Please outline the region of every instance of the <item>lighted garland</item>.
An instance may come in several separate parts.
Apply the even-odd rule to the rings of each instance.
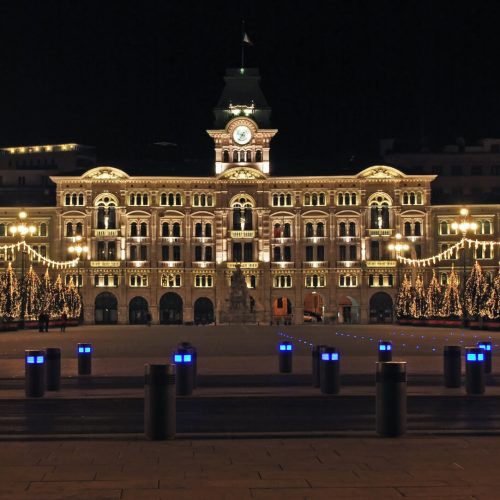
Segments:
[[[36,259],[40,261],[45,265],[56,269],[65,269],[76,266],[80,258],[76,258],[69,261],[55,261],[46,257],[42,255],[28,244],[24,241],[20,241],[20,242],[8,245],[0,246],[0,250],[7,251],[20,251],[22,247],[27,250],[28,255],[32,259]]]
[[[481,246],[484,254],[488,245],[493,256],[494,248],[495,246],[500,245],[500,241],[482,241],[469,239],[464,237],[458,242],[440,253],[428,258],[422,259],[413,259],[404,257],[400,255],[396,256],[399,261],[405,264],[417,267],[424,267],[428,266],[444,259],[450,259],[455,252],[465,247],[465,243],[467,243],[470,249],[473,245],[476,250]]]

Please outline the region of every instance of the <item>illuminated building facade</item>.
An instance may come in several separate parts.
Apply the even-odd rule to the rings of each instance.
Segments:
[[[211,323],[219,320],[227,309],[231,275],[240,266],[254,305],[255,321],[264,324],[314,322],[318,321],[346,323],[393,322],[393,299],[403,273],[413,272],[398,265],[395,251],[390,249],[398,233],[408,245],[406,257],[419,258],[436,254],[460,236],[444,228],[458,218],[459,205],[431,206],[430,192],[435,175],[409,175],[389,166],[371,166],[355,175],[301,176],[273,177],[269,156],[271,141],[278,131],[269,127],[270,110],[260,90],[257,70],[228,70],[225,88],[215,110],[215,128],[208,131],[215,148],[214,175],[205,177],[133,176],[109,165],[93,168],[80,175],[60,175],[51,177],[56,186],[56,206],[30,209],[29,217],[39,230],[26,241],[55,260],[72,259],[67,250],[78,235],[89,250],[78,268],[60,271],[65,277],[77,276],[84,303],[84,320],[89,323],[143,323],[150,312],[154,324]],[[469,206],[483,239],[498,239],[500,205]],[[15,221],[16,208],[1,208],[0,213],[0,243],[13,243],[7,227]],[[499,258],[497,246],[492,253],[481,257],[484,269],[494,273]],[[436,263],[440,276],[450,269],[453,258]],[[7,261],[10,255],[0,255],[1,260]]]

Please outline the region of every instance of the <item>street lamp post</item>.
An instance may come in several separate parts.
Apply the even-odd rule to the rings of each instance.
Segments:
[[[36,231],[36,227],[31,224],[29,226],[26,220],[28,215],[23,209],[18,215],[19,222],[11,226],[9,230],[13,236],[19,235],[23,243],[27,235],[33,236]],[[26,251],[23,245],[21,252],[21,301],[20,322],[19,327],[24,329],[25,321],[26,297],[26,287],[24,286],[25,264],[24,260]]]
[[[68,253],[76,255],[77,261],[77,274],[76,278],[77,290],[81,303],[81,308],[80,319],[83,313],[83,301],[80,292],[79,268],[80,258],[81,255],[88,252],[88,246],[81,246],[82,236],[78,235],[72,238],[73,243],[68,249]]]
[[[459,230],[462,234],[462,236],[464,239],[469,231],[474,231],[477,229],[477,225],[475,222],[471,222],[469,218],[468,219],[469,211],[467,208],[462,208],[460,211],[460,215],[462,216],[462,220],[453,222],[451,227],[455,231]],[[462,257],[463,271],[462,275],[461,292],[462,305],[463,325],[464,327],[467,326],[467,313],[465,300],[466,284],[466,250],[465,241],[463,242]]]
[[[388,249],[395,252],[396,258],[396,297],[398,296],[399,290],[401,284],[400,275],[400,268],[398,256],[399,256],[401,252],[407,251],[409,248],[409,244],[401,242],[402,237],[401,233],[396,233],[395,235],[396,243],[389,243]],[[393,304],[393,322],[396,315],[396,310],[395,312],[396,304],[396,299]]]

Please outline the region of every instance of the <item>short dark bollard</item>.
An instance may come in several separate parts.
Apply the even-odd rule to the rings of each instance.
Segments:
[[[484,373],[489,375],[492,371],[492,342],[488,341],[477,342],[477,347],[478,347],[484,350],[485,357],[484,358]]]
[[[171,364],[161,365],[153,365],[145,364],[145,371],[144,425],[146,439],[157,440],[174,439],[176,432],[176,366]]]
[[[192,394],[193,390],[194,377],[193,356],[191,351],[187,349],[178,348],[172,357],[176,367],[176,393],[180,396],[188,396]]]
[[[327,346],[325,345],[318,345],[313,348],[312,353],[312,385],[317,388],[320,387],[320,360],[321,354]]]
[[[379,435],[383,437],[396,437],[402,435],[406,432],[407,424],[407,389],[406,362],[394,362],[376,362],[376,430]]]
[[[383,362],[392,361],[392,341],[386,341],[380,340],[378,346],[378,360],[379,362]]]
[[[466,369],[466,394],[483,394],[485,390],[484,373],[484,365],[485,355],[483,349],[476,347],[465,347]]]
[[[25,350],[25,393],[26,397],[43,397],[45,392],[45,352],[41,350]]]
[[[321,393],[326,394],[338,394],[340,391],[340,356],[335,347],[325,347],[321,354],[320,365],[320,383]]]
[[[189,342],[182,342],[177,345],[177,349],[185,349],[190,352],[192,356],[193,374],[193,388],[197,388],[198,384],[197,377],[197,349]]]
[[[56,391],[60,390],[61,370],[61,348],[48,348],[45,350],[46,354],[46,391]]]
[[[293,350],[293,346],[290,342],[286,341],[279,344],[279,373],[291,373],[292,371]]]
[[[92,371],[92,344],[86,343],[79,343],[77,348],[78,364],[78,375],[90,375]]]
[[[456,346],[449,345],[445,346],[444,345],[443,354],[444,383],[446,388],[457,388],[461,387],[461,346]]]

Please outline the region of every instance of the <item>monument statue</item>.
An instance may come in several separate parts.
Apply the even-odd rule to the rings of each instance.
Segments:
[[[226,323],[256,323],[255,306],[255,300],[250,296],[245,277],[239,265],[237,265],[231,276],[231,283],[229,291],[229,296],[226,302],[228,307],[226,311],[221,311],[221,322]]]

